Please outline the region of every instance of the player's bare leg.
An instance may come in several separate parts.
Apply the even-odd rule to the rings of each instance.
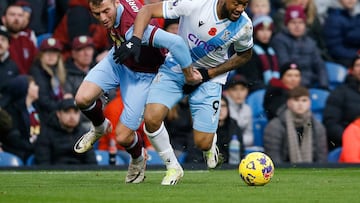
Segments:
[[[143,146],[143,142],[142,137],[135,132],[124,125],[119,121],[116,128],[116,139],[119,144],[125,148],[127,152],[131,155],[131,158],[128,169],[128,172],[125,179],[125,183],[140,183],[144,181],[145,177],[145,173],[147,156],[146,151]]]
[[[199,132],[201,131],[194,130],[194,142],[197,147],[203,151],[203,155],[209,169],[213,169],[221,165],[223,161],[223,156],[219,152],[219,150],[216,144],[217,140],[217,134],[211,133]]]
[[[84,81],[80,86],[78,90],[75,98],[76,104],[79,108],[92,123],[93,125],[90,130],[90,131],[85,134],[78,140],[74,146],[75,152],[79,153],[83,153],[91,149],[96,141],[103,135],[107,133],[112,131],[112,127],[111,122],[107,119],[105,117],[102,110],[103,105],[101,100],[99,99],[102,94],[102,90],[99,86],[92,82]]]

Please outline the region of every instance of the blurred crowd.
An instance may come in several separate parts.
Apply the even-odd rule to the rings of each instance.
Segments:
[[[270,155],[275,163],[308,163],[327,162],[329,152],[341,148],[339,162],[360,163],[360,141],[358,132],[360,128],[360,42],[360,2],[356,0],[249,0],[247,13],[253,22],[254,39],[253,56],[248,63],[229,74],[221,104],[221,112],[218,130],[218,146],[227,163],[229,155],[229,143],[235,134],[241,145],[241,157],[252,151],[262,151]],[[95,149],[83,154],[76,154],[73,150],[74,142],[90,128],[90,122],[81,113],[74,103],[74,97],[81,82],[91,68],[106,55],[112,44],[106,29],[99,24],[89,11],[87,0],[1,0],[0,5],[1,20],[0,35],[0,150],[17,155],[25,164],[31,157],[33,164],[46,165],[71,164],[97,164],[96,150],[124,152],[120,145],[114,145],[115,133],[110,133],[102,137]],[[192,122],[188,103],[185,97],[168,114],[165,123],[177,156],[186,155],[182,163],[194,163],[203,162],[202,153],[194,147],[192,133]],[[104,94],[104,113],[115,127],[123,107],[119,89]],[[179,19],[168,20],[156,19],[160,27],[169,32],[177,33]],[[140,126],[137,133],[144,137],[145,145],[149,150],[154,150]],[[320,106],[320,112],[315,112],[316,96],[325,100]],[[249,100],[255,95],[259,95],[256,105]],[[346,73],[341,76],[334,67],[340,67]],[[143,0],[144,4],[154,3],[160,0]],[[316,90],[323,94],[312,94]],[[234,53],[233,49],[229,51],[229,55]],[[335,73],[338,79],[331,77]]]

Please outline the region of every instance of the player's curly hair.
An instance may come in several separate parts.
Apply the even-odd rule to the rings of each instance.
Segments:
[[[8,134],[12,127],[12,119],[11,117],[4,109],[0,108],[0,135],[4,135]]]

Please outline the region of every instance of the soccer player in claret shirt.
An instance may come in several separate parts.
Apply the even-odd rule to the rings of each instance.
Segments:
[[[75,97],[76,103],[83,113],[92,121],[93,127],[90,131],[81,137],[74,146],[74,150],[78,153],[83,153],[92,148],[93,144],[104,134],[111,131],[112,127],[110,121],[104,117],[102,109],[101,94],[119,86],[124,104],[124,108],[119,122],[116,127],[116,138],[118,143],[125,148],[127,152],[131,155],[131,160],[125,180],[126,183],[139,183],[143,181],[146,164],[146,152],[144,151],[141,137],[135,133],[141,123],[146,99],[148,95],[149,87],[159,67],[164,62],[164,56],[161,48],[165,48],[170,51],[180,65],[184,73],[189,84],[197,83],[201,81],[201,75],[192,70],[190,53],[185,43],[182,38],[176,35],[168,33],[152,25],[148,26],[144,34],[143,45],[140,40],[135,44],[126,44],[129,46],[137,46],[142,53],[136,58],[130,58],[120,63],[121,50],[119,50],[120,45],[127,39],[131,38],[132,32],[131,27],[140,8],[141,4],[136,0],[89,0],[90,11],[99,22],[108,29],[114,45],[106,57],[99,62],[88,74],[80,86]]]
[[[193,61],[194,69],[200,72],[202,76],[202,83],[195,85],[184,84],[184,76],[175,61],[168,57],[151,86],[144,115],[145,123],[145,130],[154,147],[159,153],[167,167],[167,172],[162,182],[163,185],[169,185],[176,184],[183,175],[183,171],[175,156],[169,141],[169,135],[164,126],[163,121],[167,113],[185,94],[189,94],[189,102],[193,120],[194,136],[194,142],[203,152],[208,168],[215,168],[219,163],[219,154],[216,145],[217,137],[215,133],[218,125],[222,86],[226,81],[228,72],[241,66],[251,58],[253,42],[253,31],[252,22],[244,11],[248,4],[248,0],[171,0],[158,3],[145,5],[139,12],[134,23],[134,32],[132,38],[121,47],[125,51],[121,59],[122,60],[129,56],[137,57],[138,51],[135,46],[124,46],[129,43],[133,44],[143,38],[144,31],[153,17],[161,18],[162,17],[171,19],[180,18],[179,30],[178,34],[185,40],[189,47]],[[235,54],[228,59],[227,52],[232,43],[234,46]]]

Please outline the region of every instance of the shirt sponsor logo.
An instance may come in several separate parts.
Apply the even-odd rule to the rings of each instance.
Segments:
[[[197,46],[202,48],[207,51],[216,51],[221,50],[223,49],[219,46],[214,45],[210,44],[205,41],[202,40],[198,38],[193,34],[189,34],[188,37],[189,40]]]
[[[138,11],[139,13],[139,9],[134,0],[126,0],[126,2],[130,5],[132,10],[137,13]]]

